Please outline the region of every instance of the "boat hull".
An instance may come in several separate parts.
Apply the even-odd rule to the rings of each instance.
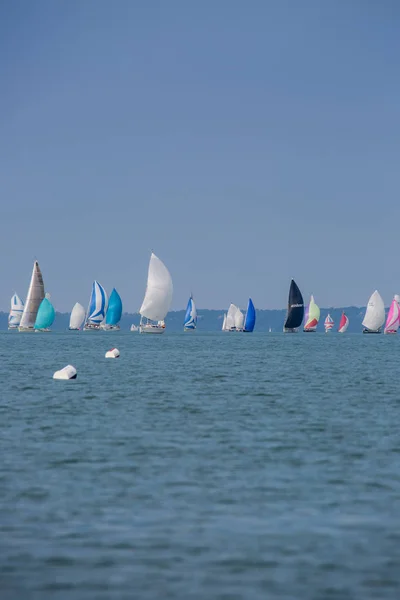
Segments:
[[[79,328],[69,327],[68,329],[71,331],[78,331],[81,329]]]
[[[381,332],[380,328],[379,330],[370,330],[366,328],[364,328],[362,333],[365,334],[380,334]]]
[[[43,328],[41,329],[35,329],[35,332],[44,333],[49,332],[52,330],[49,328]]]
[[[397,330],[385,330],[384,333],[386,335],[390,334],[389,335],[397,334]]]
[[[100,329],[100,325],[98,325],[88,324],[83,327],[84,332],[85,331],[99,331]]]
[[[305,333],[314,333],[316,332],[316,328],[304,328],[303,331]]]
[[[165,326],[154,325],[146,324],[141,324],[139,330],[141,334],[163,334],[165,331]]]
[[[105,331],[118,331],[120,330],[120,326],[118,325],[103,325],[105,326],[100,326],[100,330],[101,329]]]
[[[298,331],[298,329],[296,328],[284,328],[283,331],[285,333],[297,333]]]
[[[18,327],[18,331],[21,332],[33,332],[35,331],[34,327]]]

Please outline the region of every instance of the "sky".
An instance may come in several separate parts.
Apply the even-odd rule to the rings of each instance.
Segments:
[[[191,291],[201,308],[226,308],[231,301],[245,308],[250,295],[258,308],[284,308],[292,276],[307,298],[312,292],[319,306],[364,305],[377,287],[387,304],[400,289],[399,169],[400,161],[400,3],[396,0],[362,0],[327,2],[316,0],[223,0],[134,2],[130,0],[21,0],[0,3],[0,196],[1,218],[0,255],[0,309],[6,310],[14,290],[25,299],[34,259],[38,259],[47,289],[57,310],[69,311],[77,300],[86,307],[94,278],[110,291],[115,285],[122,297],[125,311],[138,311],[144,294],[151,249],[167,264],[174,282],[173,310],[184,308]]]

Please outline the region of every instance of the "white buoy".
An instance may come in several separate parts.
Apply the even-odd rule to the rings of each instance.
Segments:
[[[77,377],[77,372],[75,368],[71,365],[67,365],[62,369],[58,371],[56,371],[53,375],[53,379],[65,380],[76,379]]]
[[[118,349],[116,348],[112,348],[112,349],[106,352],[105,357],[108,358],[118,358],[120,355],[120,353]]]

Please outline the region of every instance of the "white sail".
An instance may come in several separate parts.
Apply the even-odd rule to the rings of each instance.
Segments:
[[[16,293],[11,297],[11,307],[8,320],[9,327],[14,328],[18,327],[20,323],[24,308],[24,304]]]
[[[237,311],[239,310],[237,306],[233,304],[230,304],[227,314],[226,321],[225,325],[227,330],[229,330],[235,328],[235,316]]]
[[[238,330],[243,330],[244,322],[244,315],[240,309],[238,308],[235,314],[235,328]]]
[[[369,299],[365,315],[362,324],[364,327],[370,331],[377,331],[381,328],[385,321],[385,312],[384,303],[382,298],[376,289]]]
[[[222,331],[226,331],[226,326],[227,314],[225,313],[223,318]]]
[[[152,252],[150,259],[148,273],[147,286],[145,296],[140,311],[141,316],[154,321],[159,321],[164,319],[168,312],[172,301],[173,287],[171,276],[168,270],[162,261]]]
[[[24,309],[19,326],[22,329],[33,329],[36,319],[39,306],[45,296],[43,278],[37,260],[34,264],[29,288]]]
[[[85,320],[85,310],[83,306],[79,303],[76,303],[73,308],[71,312],[69,325],[69,329],[80,329],[82,326]]]

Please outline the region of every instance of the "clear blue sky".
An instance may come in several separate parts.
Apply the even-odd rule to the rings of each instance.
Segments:
[[[131,0],[19,0],[0,4],[0,189],[1,197],[0,276],[0,308],[6,309],[14,289],[25,299],[34,257],[39,260],[46,286],[58,310],[69,310],[77,300],[86,305],[93,279],[97,279],[109,290],[117,286],[127,310],[137,310],[143,297],[150,249],[166,262],[174,281],[173,309],[183,308],[192,289],[201,308],[222,308],[235,301],[244,307],[250,294],[259,308],[280,308],[286,305],[290,277],[295,278],[306,297],[312,292],[320,305],[364,304],[377,287],[388,305],[393,293],[400,292],[400,199],[399,188],[400,142],[400,2],[393,0],[373,1],[270,0],[135,1]]]

